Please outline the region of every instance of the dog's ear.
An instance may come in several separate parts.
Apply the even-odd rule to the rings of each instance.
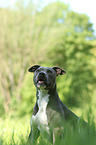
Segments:
[[[34,72],[41,66],[39,65],[33,65],[35,66],[31,66],[28,70],[30,72]]]
[[[55,71],[57,75],[57,76],[65,74],[67,72],[65,70],[59,67],[52,67]]]

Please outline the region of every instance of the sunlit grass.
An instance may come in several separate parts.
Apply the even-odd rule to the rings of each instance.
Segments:
[[[0,119],[0,145],[31,145],[29,144],[28,143],[28,137],[30,130],[30,116],[27,116],[23,118],[17,118],[9,119],[11,118],[4,119]],[[67,126],[65,126],[64,134],[64,138],[63,140],[59,140],[57,135],[57,140],[56,145],[95,145],[96,143],[96,137],[95,124],[93,119],[92,121],[92,114],[90,117],[90,111],[89,114],[86,116],[89,116],[89,122],[91,125],[91,127],[89,127],[86,129],[85,129],[82,127],[79,129],[74,130],[74,129]],[[46,141],[47,140],[42,137],[44,136],[40,136],[38,140],[37,141],[37,145],[52,145]]]
[[[23,144],[27,142],[28,136],[30,129],[30,118],[26,117],[27,118],[17,119],[7,119],[3,120],[5,119],[0,119],[0,145],[4,144],[5,145],[12,145],[10,144],[14,145],[16,144],[20,145],[22,142]]]

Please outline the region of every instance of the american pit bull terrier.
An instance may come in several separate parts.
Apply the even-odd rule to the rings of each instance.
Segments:
[[[38,65],[34,65],[28,69],[29,72],[33,72],[34,74],[33,80],[36,88],[36,96],[37,98],[36,103],[34,107],[33,114],[31,120],[31,131],[29,136],[30,144],[35,144],[40,132],[44,135],[47,140],[54,144],[56,140],[55,136],[57,135],[61,138],[63,137],[63,133],[64,127],[63,128],[64,123],[69,121],[70,122],[75,125],[75,124],[81,119],[77,116],[70,110],[65,106],[59,98],[56,87],[56,78],[57,76],[65,74],[66,72],[65,70],[59,67],[42,67]],[[85,121],[84,123],[86,124]]]

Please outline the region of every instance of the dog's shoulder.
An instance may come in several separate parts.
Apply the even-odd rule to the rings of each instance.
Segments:
[[[60,102],[65,115],[65,119],[78,119],[79,117],[72,112],[61,100]]]

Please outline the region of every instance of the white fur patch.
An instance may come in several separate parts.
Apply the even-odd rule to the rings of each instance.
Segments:
[[[49,129],[48,128],[48,124],[46,112],[47,105],[49,101],[49,96],[48,91],[44,90],[42,91],[38,91],[39,95],[38,93],[39,98],[37,103],[38,103],[39,110],[38,111],[36,115],[34,116],[32,116],[32,125],[35,124],[40,131],[44,131],[44,130],[48,131]]]

